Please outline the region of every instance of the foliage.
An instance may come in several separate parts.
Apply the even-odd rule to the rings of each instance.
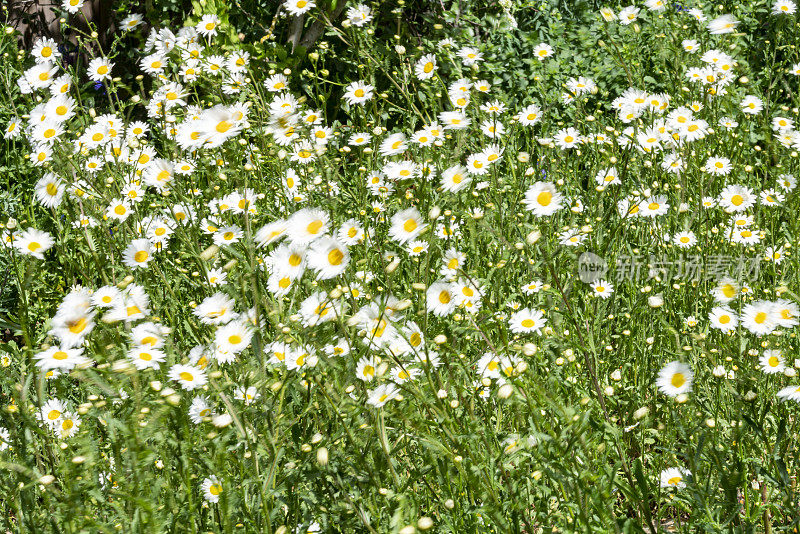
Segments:
[[[372,4],[196,0],[146,3],[141,23],[127,17],[139,3],[118,3],[118,31],[108,46],[65,11],[63,49],[46,40],[17,52],[12,29],[2,35],[0,123],[7,125],[1,153],[3,225],[0,366],[0,528],[15,532],[552,532],[793,532],[798,526],[797,374],[798,276],[797,135],[798,25],[796,14],[773,13],[773,4],[649,4],[627,20],[628,6],[608,4],[614,19],[591,2],[384,2]],[[711,20],[731,13],[739,23],[734,31],[710,32]],[[623,276],[634,261],[640,276]]]

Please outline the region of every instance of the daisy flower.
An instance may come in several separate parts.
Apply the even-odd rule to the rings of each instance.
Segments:
[[[59,437],[64,438],[72,437],[78,432],[81,422],[80,418],[74,413],[67,411],[62,416],[59,422],[55,427],[55,432]]]
[[[37,360],[36,366],[43,370],[60,369],[67,371],[72,369],[76,366],[89,362],[89,358],[83,357],[83,348],[63,348],[55,346],[36,354],[33,358]]]
[[[669,468],[662,471],[660,475],[660,486],[663,488],[673,488],[680,489],[686,487],[685,479],[692,474],[687,470],[679,468]]]
[[[692,371],[686,364],[676,361],[672,361],[663,367],[659,372],[656,384],[661,392],[671,397],[675,397],[681,394],[690,392],[692,387],[693,375]]]
[[[349,7],[347,13],[347,19],[353,26],[360,27],[364,26],[374,18],[369,7],[364,4],[358,4],[355,6]]]
[[[142,23],[143,19],[142,15],[133,13],[125,17],[121,22],[121,28],[125,31],[129,31],[140,25]]]
[[[755,204],[757,198],[749,187],[741,186],[742,185],[733,184],[725,187],[720,193],[718,201],[719,205],[729,213],[736,213],[745,211]]]
[[[80,11],[83,6],[84,0],[63,0],[61,4],[62,8],[72,15]]]
[[[554,183],[549,182],[536,182],[527,189],[524,202],[529,212],[532,211],[535,216],[539,217],[551,215],[562,208],[562,195],[556,191]]]
[[[776,0],[772,7],[772,14],[779,15],[791,15],[795,13],[797,9],[795,3],[791,0]]]
[[[400,394],[400,391],[394,383],[381,384],[376,388],[368,392],[367,403],[377,408],[381,408],[390,401],[397,398]]]
[[[689,248],[697,243],[697,239],[693,231],[683,231],[678,233],[673,236],[672,240],[677,247],[681,248]]]
[[[311,208],[307,208],[296,212],[288,219],[286,231],[289,239],[293,244],[300,245],[305,245],[310,243],[326,234],[329,228],[329,217],[327,213],[319,209]]]
[[[244,386],[238,386],[234,391],[234,397],[235,399],[244,401],[244,405],[250,405],[255,400],[261,397],[256,388],[252,386],[247,388],[242,387]]]
[[[707,27],[710,33],[714,35],[722,34],[733,33],[740,22],[729,14],[725,14],[710,21],[709,20]]]
[[[465,66],[471,66],[483,60],[482,53],[473,47],[462,47],[457,53],[458,57],[460,57],[462,61]]]
[[[604,299],[609,298],[614,291],[613,285],[605,280],[600,279],[592,285],[593,294]]]
[[[332,237],[326,236],[314,242],[308,254],[308,262],[309,266],[318,271],[317,280],[326,280],[340,275],[345,271],[350,261],[350,255],[347,247]]]
[[[541,62],[550,57],[554,56],[554,49],[549,44],[545,43],[540,43],[533,48],[533,53],[537,60]]]
[[[215,475],[212,475],[204,479],[201,485],[201,490],[206,501],[213,503],[218,503],[220,496],[223,492],[223,486]]]
[[[456,303],[454,294],[450,283],[440,281],[432,284],[428,287],[426,294],[426,304],[427,310],[435,315],[442,317],[449,315],[454,309]]]
[[[436,58],[434,54],[428,54],[421,57],[417,62],[415,66],[415,74],[419,80],[426,80],[432,78],[435,74],[437,67]]]
[[[31,50],[31,54],[37,63],[45,62],[49,62],[61,56],[61,54],[58,50],[58,45],[53,39],[42,37],[35,42],[33,47]]]
[[[737,328],[739,321],[738,317],[729,307],[714,307],[709,313],[709,317],[710,327],[725,332],[729,332]]]
[[[238,354],[248,347],[253,337],[253,332],[247,323],[239,320],[235,320],[217,328],[215,335],[215,344],[220,350],[234,354]]]
[[[56,208],[61,202],[66,188],[59,177],[52,173],[48,173],[38,180],[34,188],[37,200],[44,206],[50,208]]]
[[[800,308],[796,303],[783,299],[779,299],[773,303],[773,317],[779,326],[786,328],[791,328],[800,324],[798,317],[800,317]]]
[[[364,132],[360,132],[351,135],[348,140],[348,144],[355,146],[361,146],[369,143],[372,137],[371,134]]]
[[[392,239],[402,245],[411,240],[416,238],[427,226],[419,212],[416,208],[412,207],[398,212],[391,217],[391,226],[389,232]]]
[[[753,95],[747,95],[741,102],[740,106],[745,114],[751,115],[755,115],[759,113],[763,108],[763,103],[761,99]]]
[[[47,401],[39,410],[37,417],[48,426],[51,428],[55,428],[60,421],[63,415],[67,411],[64,404],[60,399],[55,398]]]
[[[745,305],[742,311],[740,319],[743,326],[752,333],[760,336],[769,334],[778,326],[775,318],[774,307],[771,302],[761,300]]]
[[[299,16],[307,12],[317,6],[313,0],[287,0],[285,3],[285,9],[290,13],[295,16]]]
[[[541,115],[541,109],[535,104],[530,104],[521,110],[516,116],[517,120],[524,126],[531,126],[535,124],[540,121]]]
[[[637,20],[640,9],[634,6],[628,6],[621,9],[618,14],[618,19],[621,25],[629,25]]]
[[[533,332],[539,334],[547,321],[543,313],[539,310],[532,310],[528,308],[524,308],[512,314],[509,320],[509,327],[512,332],[521,334]]]
[[[31,228],[27,228],[16,234],[15,233],[13,244],[18,251],[23,254],[32,256],[38,259],[44,259],[43,253],[52,247],[54,243],[52,236],[47,232]]]
[[[204,36],[211,37],[217,35],[217,28],[220,22],[219,17],[212,14],[207,14],[202,16],[200,20],[195,27],[198,33]]]
[[[467,173],[467,169],[460,165],[454,165],[443,171],[441,177],[441,186],[446,191],[455,193],[460,191],[469,186],[472,180],[472,179]]]
[[[782,389],[777,393],[777,397],[783,400],[792,400],[796,402],[800,402],[800,386],[795,385],[789,386]]]
[[[152,243],[147,239],[141,238],[133,240],[123,253],[123,262],[127,267],[134,268],[138,268],[147,267],[148,263],[152,260],[152,251],[153,253]]]
[[[139,346],[129,350],[127,357],[138,370],[151,369],[159,370],[160,364],[164,362],[166,358],[164,352],[159,349],[148,346]]]
[[[190,391],[201,387],[207,383],[207,378],[205,372],[197,366],[177,364],[171,367],[168,373],[169,379],[178,382],[184,390]]]
[[[92,81],[99,82],[111,78],[111,71],[114,65],[114,64],[104,58],[99,57],[92,60],[89,64],[87,70],[87,75]]]
[[[770,374],[783,373],[786,367],[783,361],[781,352],[778,350],[768,349],[770,350],[764,350],[759,360],[762,371],[766,374]]]
[[[373,98],[373,86],[360,81],[356,81],[349,84],[345,89],[343,97],[350,105],[363,104]]]
[[[256,244],[260,247],[265,247],[277,241],[286,235],[286,231],[288,227],[287,221],[280,219],[266,224],[257,230],[254,237]]]
[[[728,175],[731,171],[732,167],[728,158],[713,156],[708,158],[704,166],[705,173],[706,172],[713,175]]]

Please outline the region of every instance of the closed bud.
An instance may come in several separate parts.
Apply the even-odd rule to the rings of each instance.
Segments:
[[[513,386],[507,383],[502,385],[499,389],[497,394],[498,398],[503,399],[507,399],[512,395],[513,391]]]
[[[200,254],[200,258],[205,261],[207,261],[214,257],[219,251],[219,246],[215,245],[212,245],[207,248]]]

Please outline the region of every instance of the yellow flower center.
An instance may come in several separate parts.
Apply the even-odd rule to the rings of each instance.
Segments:
[[[75,321],[67,322],[68,328],[69,331],[74,334],[78,334],[82,332],[86,328],[88,321],[86,317],[82,317]]]
[[[328,261],[331,265],[337,266],[341,264],[344,257],[344,255],[342,251],[338,249],[334,249],[329,252],[327,257]]]
[[[323,222],[320,220],[316,220],[312,222],[307,226],[307,232],[310,234],[314,235],[318,233],[320,233],[319,232],[323,226]]]
[[[547,206],[551,203],[553,195],[548,191],[543,191],[538,194],[537,198],[537,202],[542,206]]]
[[[686,383],[686,379],[684,375],[681,373],[674,373],[671,379],[671,385],[676,388],[680,388],[681,387]]]

